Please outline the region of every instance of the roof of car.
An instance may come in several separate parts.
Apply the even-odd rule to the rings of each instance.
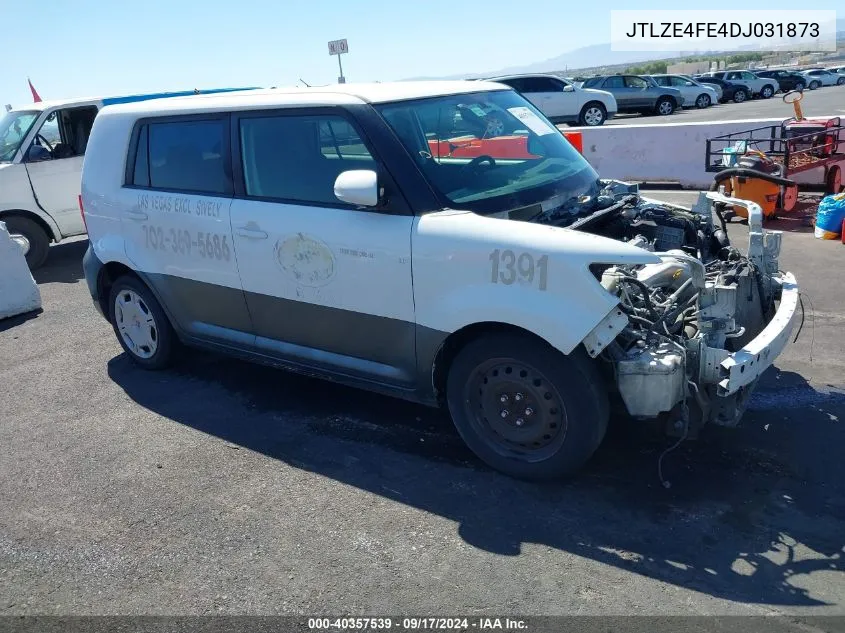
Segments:
[[[490,77],[485,79],[487,81],[494,81],[523,78],[541,78],[564,79],[552,73],[521,73],[519,74],[513,74]]]
[[[76,97],[78,98],[61,99],[29,103],[13,107],[13,111],[43,111],[55,107],[93,104],[102,100],[102,97]]]
[[[257,89],[215,94],[205,94],[159,99],[108,106],[105,111],[113,113],[136,113],[207,111],[294,105],[300,106],[347,105],[366,103],[385,103],[413,99],[485,91],[510,89],[505,85],[487,81],[459,81],[417,81],[376,83],[342,84],[318,87]]]

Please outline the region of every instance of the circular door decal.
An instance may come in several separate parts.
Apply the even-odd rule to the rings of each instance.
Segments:
[[[276,244],[275,249],[276,260],[282,271],[297,283],[304,286],[315,287],[323,286],[330,282],[335,275],[336,263],[334,255],[327,245],[312,237],[298,232],[295,236],[280,239]]]

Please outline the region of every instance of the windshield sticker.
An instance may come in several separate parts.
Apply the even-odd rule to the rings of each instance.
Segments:
[[[555,128],[544,121],[528,108],[529,107],[516,107],[508,108],[508,111],[517,118],[531,130],[538,135],[545,135],[557,132]]]

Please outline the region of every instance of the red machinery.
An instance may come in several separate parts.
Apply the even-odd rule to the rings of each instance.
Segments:
[[[767,126],[715,137],[706,141],[706,170],[716,172],[714,188],[722,185],[736,197],[745,197],[760,204],[767,218],[779,211],[789,212],[796,206],[798,189],[792,177],[798,173],[821,168],[826,193],[840,193],[843,183],[842,172],[845,167],[845,130],[839,117],[820,118],[804,118],[800,105],[803,93],[792,90],[783,96],[784,102],[793,104],[795,115],[778,125]],[[743,216],[743,209],[737,207],[736,213]]]

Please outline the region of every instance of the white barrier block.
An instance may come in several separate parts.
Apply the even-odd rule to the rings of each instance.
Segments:
[[[11,238],[4,222],[0,221],[0,319],[22,314],[40,309],[42,305],[40,291],[27,265],[21,246]]]
[[[582,133],[583,155],[603,178],[634,182],[676,182],[687,188],[708,189],[714,180],[715,173],[706,171],[706,140],[717,136],[780,124],[783,118],[682,123],[611,125],[592,127],[567,128],[566,131],[578,131]],[[823,168],[816,168],[796,175],[794,180],[799,183],[823,183]],[[760,149],[764,151],[768,148],[761,142]]]

